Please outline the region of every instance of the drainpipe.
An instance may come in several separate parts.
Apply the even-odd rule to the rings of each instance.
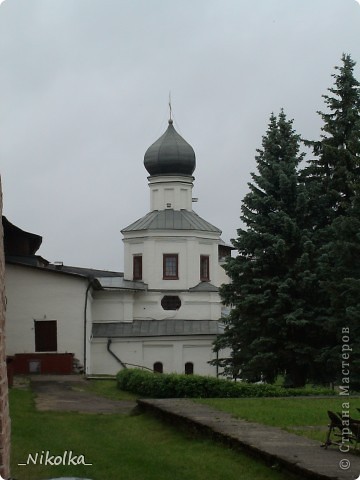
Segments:
[[[116,359],[118,363],[120,363],[123,368],[126,369],[127,367],[125,363],[123,363],[121,359],[110,349],[110,346],[112,342],[113,341],[109,338],[108,337],[107,344],[107,349],[110,354]]]
[[[87,341],[87,314],[88,296],[89,292],[94,280],[94,277],[89,277],[88,282],[88,284],[85,295],[84,314],[84,323],[83,328],[84,332],[83,343],[83,347],[84,351],[83,356],[84,374],[86,375],[87,361],[86,351]]]
[[[111,343],[112,345],[112,340],[109,338],[108,337],[107,344],[107,349],[110,354],[114,357],[121,366],[125,369],[129,366],[135,367],[147,370],[151,372],[153,372],[153,370],[147,367],[141,365],[129,363],[124,363],[110,348]]]

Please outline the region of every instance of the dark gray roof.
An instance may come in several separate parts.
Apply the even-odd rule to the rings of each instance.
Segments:
[[[122,230],[124,232],[147,230],[192,230],[214,232],[221,234],[221,230],[203,219],[193,211],[167,209],[160,211],[156,210],[149,213],[136,221]]]
[[[2,216],[4,251],[6,256],[35,256],[35,254],[39,248],[42,242],[42,237],[38,235],[25,231],[16,226],[10,222],[8,220],[5,216]]]
[[[115,322],[93,323],[92,334],[94,338],[139,337],[177,336],[202,335],[216,335],[223,332],[223,327],[221,323],[215,320],[180,320],[171,319],[167,320],[135,320],[132,322]]]
[[[171,174],[190,175],[194,172],[196,163],[195,153],[192,147],[178,134],[173,126],[172,120],[169,120],[169,124],[167,129],[161,137],[147,149],[144,158],[144,165],[150,175],[167,175]]]
[[[236,250],[236,246],[235,248],[232,244],[228,243],[227,243],[222,239],[220,238],[219,242],[219,246],[225,247],[230,249],[232,250]]]
[[[38,271],[49,273],[55,273],[61,275],[66,275],[90,280],[94,279],[99,280],[101,279],[103,282],[111,280],[120,282],[123,281],[123,272],[118,272],[71,266],[64,265],[60,262],[57,264],[50,264],[46,260],[39,256],[34,256],[14,257],[8,256],[5,263],[35,269]],[[100,283],[98,280],[98,284],[100,287]]]
[[[137,281],[126,280],[121,276],[107,276],[103,277],[95,277],[102,289],[129,290],[139,290],[143,291],[147,289],[147,285],[143,282]]]
[[[208,282],[200,282],[199,284],[194,287],[190,288],[189,287],[189,291],[206,292],[218,292],[219,290],[217,287]]]
[[[64,265],[60,262],[57,264],[49,264],[47,267],[49,270],[60,271],[67,273],[83,276],[88,277],[86,278],[93,277],[123,277],[123,272],[109,271],[105,270],[101,270],[89,268],[79,267]]]
[[[46,267],[50,264],[47,260],[42,257],[38,255],[30,255],[18,256],[6,255],[5,258],[7,264],[13,264],[25,266],[25,265],[39,267]]]

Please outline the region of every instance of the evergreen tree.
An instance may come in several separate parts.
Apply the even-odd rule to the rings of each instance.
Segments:
[[[338,380],[341,375],[341,361],[342,329],[349,329],[353,349],[352,380],[360,383],[359,357],[360,283],[360,210],[359,202],[360,148],[360,86],[353,73],[355,63],[349,55],[343,55],[341,67],[335,67],[334,86],[328,90],[332,95],[323,95],[328,109],[327,113],[319,112],[323,120],[321,141],[306,143],[313,147],[314,157],[304,171],[304,179],[309,195],[312,229],[312,240],[316,247],[316,266],[315,270],[318,280],[318,295],[313,303],[314,321],[323,332],[322,341],[314,361],[317,379],[332,381]]]
[[[249,183],[250,191],[243,200],[241,217],[247,229],[239,229],[237,239],[232,241],[238,252],[237,258],[228,258],[225,269],[231,280],[230,284],[222,286],[220,292],[224,303],[233,307],[225,321],[225,332],[218,338],[215,348],[231,347],[231,358],[220,359],[218,363],[225,368],[226,372],[249,381],[255,381],[262,378],[271,383],[278,374],[286,372],[290,385],[302,386],[311,373],[314,344],[319,335],[312,323],[312,312],[308,309],[309,296],[316,295],[315,283],[317,279],[312,272],[313,245],[306,227],[307,217],[307,199],[305,190],[299,181],[298,168],[303,156],[299,151],[300,139],[282,110],[278,118],[271,115],[267,132],[262,141],[262,149],[257,150],[257,173],[252,174],[253,183]]]
[[[321,141],[308,141],[304,143],[313,148],[315,158],[309,162],[309,166],[305,169],[306,181],[313,200],[311,207],[314,219],[313,223],[316,229],[321,229],[325,226],[330,224],[333,219],[345,213],[351,204],[354,193],[354,186],[358,178],[359,172],[360,134],[360,84],[354,77],[353,71],[355,63],[350,56],[344,54],[342,58],[343,65],[334,69],[339,72],[332,75],[335,80],[334,87],[328,89],[332,96],[324,95],[325,103],[329,109],[327,113],[319,112],[324,122],[322,129]]]

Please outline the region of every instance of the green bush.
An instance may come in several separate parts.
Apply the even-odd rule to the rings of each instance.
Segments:
[[[137,394],[145,398],[225,398],[254,397],[271,397],[309,395],[326,395],[333,394],[332,390],[311,388],[299,389],[287,389],[278,385],[260,384],[253,384],[242,382],[237,382],[211,377],[195,375],[165,374],[154,373],[137,369],[124,369],[117,374],[117,385],[119,389]]]

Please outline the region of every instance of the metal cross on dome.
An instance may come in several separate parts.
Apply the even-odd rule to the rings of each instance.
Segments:
[[[169,123],[173,121],[172,116],[172,111],[171,96],[171,92],[169,92]]]

